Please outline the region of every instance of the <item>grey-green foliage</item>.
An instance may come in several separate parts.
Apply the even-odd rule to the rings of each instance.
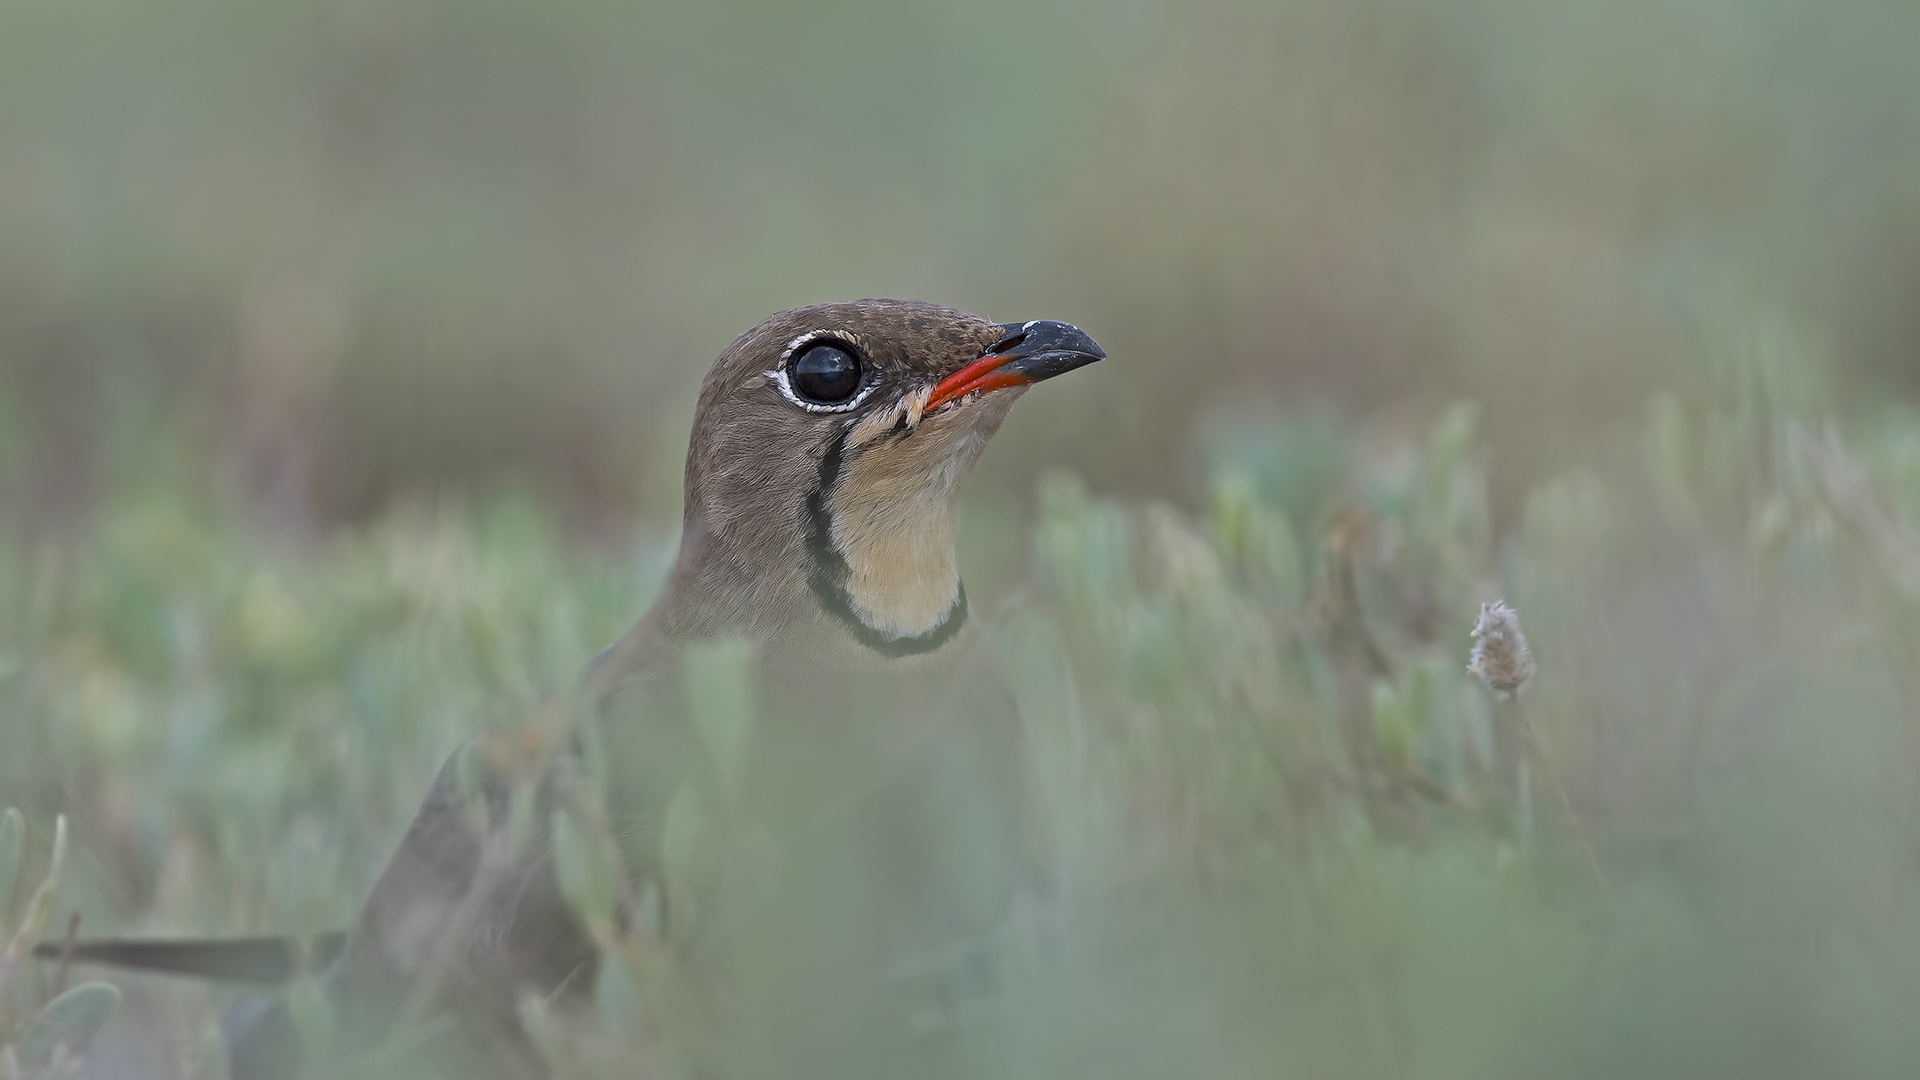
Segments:
[[[25,817],[15,808],[7,808],[0,812],[0,1065],[11,1079],[48,1080],[76,1075],[82,1050],[120,1005],[120,990],[110,985],[93,981],[73,986],[40,1003],[22,985],[36,946],[45,940],[69,852],[66,819],[57,818],[43,879],[29,890],[20,887],[27,882]]]
[[[44,1006],[34,1016],[16,1045],[11,1048],[14,1060],[27,1070],[44,1069],[52,1076],[77,1055],[86,1042],[105,1024],[119,1006],[121,993],[115,986],[99,982],[88,982],[69,988]]]
[[[23,879],[21,875],[25,857],[26,831],[24,817],[17,808],[7,807],[0,815],[0,926],[7,926],[14,907],[16,885]]]
[[[803,766],[852,799],[871,788],[885,752],[771,726],[779,703],[745,699],[747,652],[721,645],[688,661],[693,763],[662,811],[660,879],[625,881],[589,738],[586,776],[553,821],[561,884],[609,952],[587,1016],[526,1004],[543,1051],[580,1075],[691,1075],[722,1060],[729,1076],[788,1076],[856,1047],[876,1069],[938,1047],[938,1073],[988,1077],[1254,1077],[1898,1076],[1920,1050],[1898,1008],[1920,971],[1920,930],[1911,914],[1909,722],[1920,693],[1920,600],[1905,590],[1920,491],[1920,422],[1886,409],[1825,438],[1819,425],[1730,397],[1702,407],[1669,398],[1577,467],[1535,481],[1496,536],[1478,414],[1463,406],[1379,435],[1275,414],[1253,422],[1306,427],[1217,443],[1190,507],[1105,494],[1067,473],[1042,478],[1028,547],[1033,585],[1018,603],[976,602],[1018,710],[1041,879],[970,952],[929,938],[901,970],[975,972],[915,1015],[915,1040],[833,1027],[853,1003],[905,992],[827,945],[857,938],[894,862],[862,862],[850,815],[757,821],[748,777]],[[2,683],[8,746],[0,775],[36,817],[59,804],[87,808],[62,892],[95,929],[129,922],[216,931],[343,921],[447,748],[471,730],[520,725],[568,692],[574,667],[639,609],[660,563],[652,547],[619,563],[571,552],[525,503],[459,517],[406,516],[294,558],[158,488],[109,507],[96,538],[67,556],[7,551],[33,602],[7,612],[21,672]],[[1502,595],[1518,609],[1540,667],[1520,699],[1538,743],[1463,670],[1476,603]],[[1273,472],[1273,449],[1346,431],[1338,479],[1291,480]],[[131,901],[93,866],[146,883],[191,860],[196,880]],[[24,821],[0,817],[0,875],[21,873]],[[952,861],[988,896],[991,860],[972,862],[957,842]],[[948,792],[955,837],[971,836],[965,785]],[[1519,753],[1528,755],[1531,804],[1511,813]],[[17,1032],[32,1015],[15,980],[7,1003]],[[1603,888],[1582,855],[1589,836],[1610,883]],[[120,833],[119,805],[140,807],[138,829]]]
[[[1077,904],[1073,929],[1016,946],[1028,996],[1011,1009],[1025,1075],[1418,1075],[1895,1075],[1920,1047],[1884,1009],[1920,971],[1920,926],[1896,897],[1916,887],[1903,836],[1914,780],[1906,767],[1916,639],[1897,560],[1919,556],[1900,468],[1866,468],[1860,490],[1832,483],[1763,444],[1733,469],[1703,464],[1695,431],[1728,415],[1667,399],[1652,405],[1638,469],[1573,472],[1538,486],[1499,558],[1491,545],[1468,412],[1443,416],[1411,469],[1364,478],[1365,526],[1344,550],[1361,577],[1361,619],[1386,659],[1382,672],[1302,607],[1269,608],[1244,556],[1247,510],[1215,511],[1212,536],[1160,510],[1101,500],[1056,480],[1044,500],[1037,561],[1054,613],[1025,616],[1004,631],[1045,781],[1059,787],[1057,835],[1091,838],[1062,855]],[[1518,605],[1543,664],[1524,701],[1539,736],[1532,775],[1537,851],[1488,811],[1512,780],[1490,775],[1503,711],[1462,672],[1471,598],[1498,589]],[[1770,514],[1796,542],[1797,560],[1785,568],[1751,544],[1746,517]],[[1875,427],[1876,455],[1898,463],[1920,440],[1913,425]],[[1574,837],[1593,831],[1615,890],[1585,873]],[[1124,855],[1076,819],[1128,820]],[[1314,600],[1344,604],[1324,575],[1334,550],[1323,547]],[[1576,822],[1546,793],[1556,781],[1571,790]],[[1784,1014],[1800,1034],[1787,1040],[1773,1026]]]

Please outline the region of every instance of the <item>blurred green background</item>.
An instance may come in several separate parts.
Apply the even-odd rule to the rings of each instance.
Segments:
[[[720,346],[769,311],[835,297],[917,295],[1009,320],[1046,315],[1084,323],[1127,358],[1125,370],[1030,403],[979,486],[1025,490],[1030,453],[1129,488],[1179,492],[1194,409],[1254,392],[1365,405],[1435,397],[1483,400],[1503,495],[1525,483],[1521,463],[1568,461],[1594,427],[1638,408],[1653,385],[1699,389],[1698,358],[1759,315],[1795,326],[1863,392],[1914,385],[1919,98],[1909,80],[1918,16],[1901,3],[1511,3],[701,4],[658,7],[580,2],[17,2],[0,33],[0,366],[9,405],[9,516],[68,513],[97,489],[104,455],[133,412],[177,420],[234,494],[303,527],[365,518],[419,489],[526,482],[593,525],[623,531],[639,511],[672,520],[678,450],[696,381]]]
[[[1920,7],[1898,3],[1413,0],[620,4],[570,0],[9,0],[0,19],[0,800],[27,812],[29,874],[44,863],[54,813],[75,825],[61,901],[95,931],[321,930],[346,920],[442,757],[465,734],[520,723],[643,609],[673,548],[685,434],[699,377],[731,337],[777,308],[863,296],[919,296],[1001,320],[1060,318],[1088,329],[1112,360],[1027,396],[981,463],[964,505],[961,562],[1018,692],[1066,888],[1044,931],[1010,943],[1004,999],[978,1018],[982,1076],[1911,1076],[1918,1067],[1920,769]],[[212,1076],[207,998],[175,988],[122,1011],[89,1059],[98,1073],[160,1075]],[[1526,703],[1537,740],[1462,671],[1477,602],[1514,602],[1542,663]],[[18,977],[0,996],[0,1044],[49,989]],[[0,938],[21,916],[0,864]]]

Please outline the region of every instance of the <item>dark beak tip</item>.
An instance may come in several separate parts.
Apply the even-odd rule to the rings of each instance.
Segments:
[[[1080,358],[1082,364],[1106,359],[1106,353],[1091,337],[1074,325],[1056,320],[1034,320],[1029,322],[1002,324],[1002,338],[987,350],[989,354],[999,354],[1016,358],[1037,357],[1043,354],[1071,354]]]

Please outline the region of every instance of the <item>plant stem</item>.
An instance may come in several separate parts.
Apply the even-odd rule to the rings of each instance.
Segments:
[[[1523,733],[1527,749],[1538,762],[1553,789],[1571,828],[1583,850],[1603,893],[1612,898],[1612,888],[1599,860],[1595,849],[1580,817],[1576,811],[1558,773],[1546,756],[1544,744],[1533,727],[1517,695],[1512,698],[1514,711]]]

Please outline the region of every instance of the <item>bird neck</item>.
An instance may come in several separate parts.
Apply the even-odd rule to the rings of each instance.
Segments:
[[[860,644],[886,657],[917,655],[938,649],[963,626],[968,612],[954,545],[955,501],[958,477],[927,473],[923,464],[901,454],[846,456],[844,441],[829,448],[822,461],[818,483],[807,497],[805,526],[809,589],[822,608],[839,621]]]
[[[954,544],[958,486],[990,431],[971,426],[918,434],[915,442],[886,454],[849,450],[844,433],[828,445],[796,513],[754,500],[768,491],[764,485],[736,484],[716,490],[691,482],[679,556],[658,601],[626,635],[596,658],[588,679],[597,697],[629,678],[659,668],[691,641],[724,636],[742,637],[775,651],[792,651],[836,666],[918,656],[938,650],[963,629],[969,613]],[[838,629],[843,648],[828,639]]]
[[[916,514],[876,525],[866,504],[857,498],[837,513],[829,496],[817,493],[807,498],[805,537],[793,572],[770,573],[739,557],[740,553],[690,519],[682,538],[682,553],[659,598],[628,632],[594,658],[586,677],[590,698],[602,700],[632,679],[672,668],[681,648],[693,641],[726,636],[738,636],[782,652],[797,652],[835,667],[924,655],[940,649],[966,625],[968,607],[954,552],[952,508],[916,508]],[[836,626],[852,639],[843,649],[822,640],[819,632]]]

